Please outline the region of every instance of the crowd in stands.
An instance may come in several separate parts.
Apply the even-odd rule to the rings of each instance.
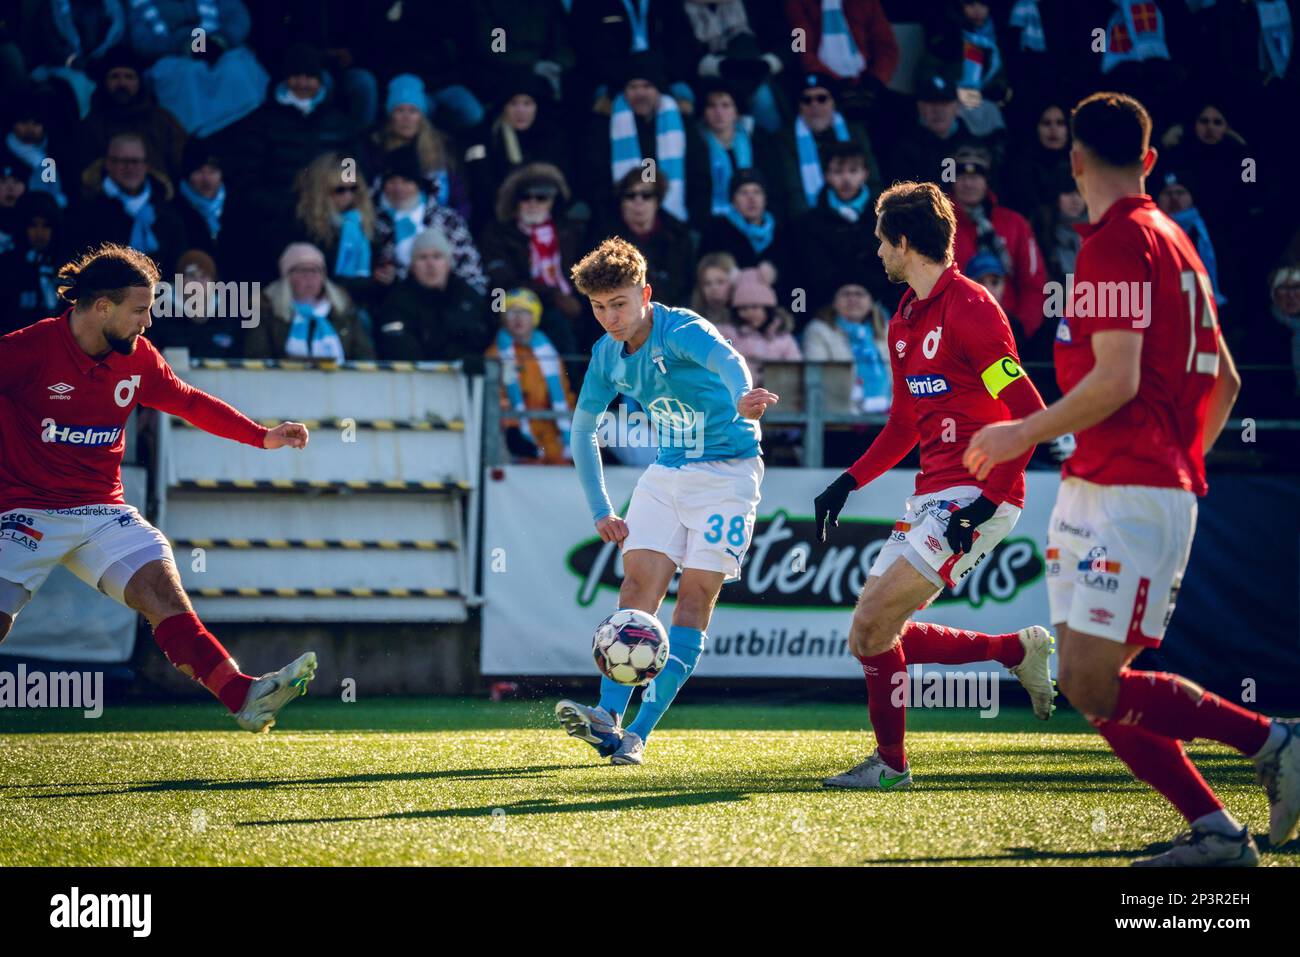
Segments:
[[[763,379],[763,363],[838,362],[850,373],[828,381],[830,408],[884,412],[892,395],[885,325],[903,290],[888,280],[876,255],[874,197],[893,180],[935,180],[951,195],[957,212],[956,265],[991,290],[1009,316],[1024,359],[1049,362],[1057,323],[1045,313],[1046,286],[1071,275],[1087,211],[1070,174],[1069,107],[1084,94],[1110,88],[1137,94],[1153,114],[1159,161],[1147,185],[1154,199],[1193,239],[1212,276],[1222,328],[1240,364],[1269,363],[1276,372],[1246,377],[1246,398],[1279,414],[1296,414],[1300,377],[1300,191],[1290,181],[1300,83],[1288,0],[529,0],[349,3],[326,0],[43,0],[0,22],[0,334],[61,311],[53,274],[70,256],[100,241],[128,243],[155,258],[176,302],[148,333],[159,347],[185,346],[196,356],[502,360],[504,410],[569,408],[583,355],[601,332],[569,278],[570,267],[600,238],[621,235],[645,253],[657,301],[693,308],[717,324]],[[564,419],[508,422],[510,453],[523,460],[564,461]],[[251,329],[224,311],[211,283],[259,283],[261,322]]]

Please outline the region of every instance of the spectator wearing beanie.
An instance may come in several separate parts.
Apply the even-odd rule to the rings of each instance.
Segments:
[[[765,178],[757,170],[742,170],[733,177],[730,189],[731,202],[724,215],[712,217],[700,243],[700,253],[725,252],[731,254],[741,270],[767,264],[779,289],[786,289],[794,274],[788,269],[790,256],[789,245],[785,230],[767,207],[767,190]]]
[[[778,307],[776,294],[759,269],[741,269],[736,279],[732,294],[732,317],[730,322],[718,325],[718,330],[745,359],[752,373],[756,387],[762,384],[763,363],[771,361],[800,362],[804,358],[792,333],[793,321],[789,313]]]
[[[661,201],[662,208],[681,221],[697,225],[696,217],[708,214],[710,187],[708,156],[694,125],[686,122],[677,99],[668,90],[668,81],[661,56],[654,52],[637,53],[627,59],[621,82],[614,88],[609,114],[595,113],[585,144],[583,181],[596,208],[606,207],[614,187],[629,171],[643,171],[647,158],[654,161],[655,178],[665,183],[665,193]]]
[[[468,369],[481,369],[481,360],[492,332],[485,297],[469,286],[452,268],[453,247],[447,237],[437,228],[423,230],[412,242],[410,269],[406,277],[396,283],[381,307],[376,322],[376,337],[380,358],[411,360],[473,360],[466,365]]]
[[[548,164],[532,163],[518,169],[503,181],[496,198],[496,219],[482,231],[482,255],[491,288],[527,287],[537,296],[543,307],[542,328],[562,354],[577,351],[579,338],[585,346],[594,333],[585,303],[576,293],[567,277],[583,253],[581,228],[562,215],[570,191],[560,170]]]
[[[999,305],[1003,305],[1006,288],[1006,271],[1000,258],[994,253],[988,250],[980,250],[961,269],[962,273],[986,288]]]
[[[660,178],[646,183],[640,170],[632,169],[617,184],[616,205],[597,226],[596,233],[599,237],[618,236],[633,244],[647,260],[647,282],[653,287],[655,299],[668,305],[683,305],[689,295],[693,256],[691,237],[686,225],[664,210],[661,205],[665,194],[665,184]]]
[[[494,206],[499,187],[513,171],[533,163],[547,163],[557,168],[569,181],[573,170],[570,146],[555,114],[555,103],[551,85],[541,76],[520,70],[507,70],[498,82],[493,109],[486,125],[465,152],[467,176],[471,184],[475,216],[485,220]]]
[[[158,104],[143,82],[143,66],[129,47],[123,45],[108,50],[99,62],[98,84],[92,97],[90,112],[79,126],[80,142],[77,152],[83,162],[94,161],[103,156],[111,137],[124,132],[134,133],[144,141],[149,166],[172,179],[180,174],[186,133],[174,116]]]
[[[228,215],[227,191],[224,181],[222,160],[212,147],[210,141],[195,138],[186,143],[175,204],[175,208],[183,223],[192,248],[202,250],[222,260],[225,256],[217,256],[217,250],[233,240],[229,233],[223,236],[223,229],[229,221]]]
[[[221,301],[221,295],[214,286],[219,279],[216,263],[208,253],[198,249],[192,249],[182,254],[168,280],[172,285],[168,312],[155,308],[153,324],[148,333],[151,341],[160,350],[171,348],[187,348],[191,356],[206,358],[238,358],[243,356],[243,331],[240,317],[230,314]],[[177,283],[173,276],[181,276]]]
[[[830,302],[843,275],[860,276],[874,298],[890,305],[896,304],[901,293],[887,278],[876,250],[874,197],[866,159],[855,142],[833,144],[826,152],[825,184],[815,206],[798,217],[791,229],[792,282],[807,290],[807,312],[814,315]]]
[[[443,234],[451,245],[453,270],[477,292],[486,293],[487,281],[482,266],[480,254],[465,220],[454,210],[438,203],[436,197],[426,192],[426,184],[414,143],[409,143],[386,155],[377,201],[376,241],[380,249],[379,265],[395,264],[397,277],[405,277],[409,265],[411,244],[420,232],[432,228]]]
[[[248,10],[240,0],[208,0],[202,3],[184,3],[171,0],[132,0],[126,4],[128,33],[133,50],[144,61],[152,64],[148,72],[159,102],[174,115],[188,134],[208,137],[249,115],[264,102],[269,76],[246,44],[251,24]]]
[[[507,291],[504,297],[501,326],[486,354],[488,359],[500,359],[502,378],[501,405],[504,415],[502,427],[507,447],[516,461],[561,464],[572,460],[569,444],[570,416],[575,403],[563,362],[555,347],[539,327],[542,315],[542,302],[530,289],[520,287]],[[560,419],[511,418],[511,414],[530,410],[559,412]]]
[[[383,157],[409,144],[414,148],[423,181],[420,189],[440,206],[451,208],[467,221],[471,219],[471,201],[468,186],[456,167],[447,138],[432,125],[427,115],[430,105],[423,81],[413,74],[405,73],[392,78],[388,85],[383,126],[373,136],[371,159],[368,165],[378,173],[382,168]]]
[[[245,353],[249,358],[307,358],[334,361],[375,358],[375,349],[361,322],[347,292],[326,278],[324,254],[310,243],[293,243],[286,248],[279,259],[280,278],[262,290],[260,323],[246,332]]]
[[[27,190],[49,192],[61,208],[66,208],[70,199],[75,199],[77,188],[75,175],[79,168],[67,135],[60,135],[64,130],[57,127],[57,97],[49,87],[35,86],[13,93],[5,110],[4,145],[19,162],[28,168]],[[68,177],[66,191],[63,177]]]
[[[870,178],[875,182],[881,182],[881,176],[875,155],[865,129],[861,124],[846,119],[838,109],[837,100],[842,88],[840,82],[832,76],[821,73],[807,73],[798,77],[794,92],[798,105],[798,114],[783,134],[783,167],[786,171],[785,191],[787,198],[789,215],[793,216],[815,205],[824,185],[825,153],[833,143],[854,141],[867,159]]]
[[[79,249],[105,242],[128,245],[151,256],[164,273],[190,245],[185,225],[173,202],[174,192],[171,182],[163,175],[148,169],[145,144],[137,134],[121,133],[110,140],[101,165],[88,169],[82,183],[92,190],[76,215],[75,247]]]
[[[0,336],[62,311],[57,289],[57,271],[66,260],[68,244],[64,235],[63,214],[54,197],[47,192],[31,191],[20,197],[13,209],[13,247],[0,255]]]
[[[949,186],[957,224],[954,242],[954,258],[957,263],[967,263],[979,251],[990,251],[999,258],[1007,275],[1007,286],[1001,303],[1017,333],[1018,344],[1024,349],[1043,325],[1046,275],[1043,259],[1028,221],[1018,213],[999,204],[997,197],[989,187],[990,169],[988,151],[975,147],[963,147],[956,155],[956,180]]]
[[[811,362],[846,363],[852,371],[847,378],[835,375],[830,369],[825,372],[827,407],[834,412],[856,411],[878,413],[887,411],[892,403],[892,379],[887,331],[888,317],[863,283],[849,275],[839,281],[831,302],[807,326],[803,336],[804,360]]]
[[[1228,303],[1220,282],[1216,246],[1208,226],[1198,207],[1199,181],[1186,171],[1177,169],[1168,163],[1161,163],[1148,179],[1147,187],[1162,211],[1180,226],[1194,245],[1210,279],[1218,307]]]
[[[351,119],[335,105],[326,77],[320,51],[306,44],[295,44],[286,50],[277,83],[267,102],[254,113],[230,129],[222,139],[231,146],[225,150],[227,183],[236,193],[247,194],[260,221],[281,224],[292,221],[294,178],[322,152],[337,151],[346,156],[357,156],[357,132]]]

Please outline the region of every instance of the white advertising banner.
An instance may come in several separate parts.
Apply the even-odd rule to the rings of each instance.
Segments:
[[[765,475],[755,532],[739,581],[724,586],[709,631],[710,640],[695,674],[711,677],[818,678],[860,678],[860,665],[846,651],[851,611],[872,563],[913,490],[914,473],[893,471],[853,495],[825,545],[815,542],[812,502],[839,470],[769,469]],[[485,486],[484,591],[481,668],[485,675],[595,676],[590,639],[596,624],[615,609],[623,565],[617,547],[600,542],[572,469],[513,465]],[[1054,472],[1030,472],[1025,510],[1013,532],[953,590],[947,590],[920,616],[922,620],[994,633],[1012,632],[1032,623],[1049,625],[1044,570],[1044,541],[1060,477]],[[611,499],[622,515],[641,470],[611,467],[605,473]],[[659,614],[666,626],[672,619],[672,590]]]

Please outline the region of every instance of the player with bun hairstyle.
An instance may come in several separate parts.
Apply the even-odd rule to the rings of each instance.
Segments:
[[[7,636],[17,615],[60,562],[89,585],[145,616],[153,628],[155,640],[172,665],[204,686],[228,708],[242,729],[258,732],[269,729],[281,707],[304,692],[316,669],[316,655],[310,651],[279,671],[259,678],[241,672],[232,657],[198,619],[183,588],[167,538],[125,501],[120,473],[127,420],[137,404],[175,415],[210,433],[262,449],[305,448],[308,428],[292,421],[267,429],[218,399],[182,382],[146,337],[158,271],[149,256],[128,247],[106,244],[65,265],[58,273],[61,295],[72,305],[60,316],[45,319],[0,338],[0,554],[0,642]]]

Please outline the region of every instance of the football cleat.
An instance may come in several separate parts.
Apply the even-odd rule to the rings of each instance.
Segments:
[[[314,677],[317,667],[317,658],[314,652],[307,652],[280,670],[262,676],[252,682],[243,706],[234,718],[242,729],[255,733],[265,732],[274,726],[277,714],[288,702],[306,693],[307,685]]]
[[[1258,849],[1247,828],[1243,828],[1239,834],[1231,835],[1195,828],[1178,834],[1168,850],[1154,856],[1133,861],[1131,866],[1140,867],[1253,867],[1258,865],[1260,859]]]
[[[568,734],[593,746],[602,757],[610,757],[620,748],[624,734],[617,717],[601,707],[590,708],[568,699],[562,699],[555,707],[556,718]]]
[[[1053,701],[1057,693],[1050,671],[1050,660],[1053,653],[1054,637],[1045,627],[1035,625],[1019,630],[1018,635],[1025,653],[1021,663],[1008,669],[1020,682],[1030,696],[1035,716],[1043,720],[1050,719],[1055,709]]]
[[[878,751],[874,751],[867,759],[844,773],[825,779],[822,784],[827,788],[898,790],[910,787],[913,784],[909,767],[899,772],[887,765],[879,755]]]
[[[611,757],[610,761],[611,765],[640,765],[644,763],[644,752],[645,744],[643,739],[637,734],[625,731],[622,742],[617,750]]]
[[[1270,813],[1269,839],[1271,848],[1277,848],[1295,838],[1300,830],[1300,719],[1273,719],[1274,723],[1286,729],[1287,736],[1283,743],[1268,756],[1256,763],[1257,780],[1264,788],[1268,797]]]

